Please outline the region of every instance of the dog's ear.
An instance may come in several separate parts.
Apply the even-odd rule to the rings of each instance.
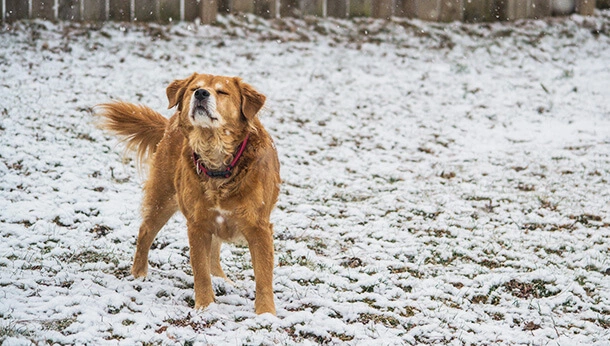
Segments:
[[[166,92],[169,104],[168,109],[170,109],[177,105],[178,105],[178,111],[182,110],[181,109],[181,102],[186,90],[186,88],[191,81],[195,78],[197,74],[195,73],[189,77],[185,79],[179,80],[175,80],[166,88]]]
[[[244,117],[248,120],[252,119],[261,109],[265,103],[266,97],[262,94],[257,91],[250,85],[244,82],[240,79],[236,78],[237,82],[241,95],[241,110]]]

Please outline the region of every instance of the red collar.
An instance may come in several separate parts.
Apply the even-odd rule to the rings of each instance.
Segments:
[[[232,170],[235,166],[242,155],[246,147],[249,137],[248,133],[245,138],[231,163],[227,167],[224,171],[211,171],[206,168],[200,161],[200,157],[197,153],[193,151],[192,157],[196,168],[197,174],[205,173],[208,177],[213,178],[228,178],[232,175]]]

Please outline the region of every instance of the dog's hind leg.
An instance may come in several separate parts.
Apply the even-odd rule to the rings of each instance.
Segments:
[[[235,285],[226,275],[223,270],[221,266],[220,259],[220,253],[222,242],[218,237],[214,236],[213,235],[212,239],[210,255],[211,273],[214,276],[223,278],[228,284]]]
[[[134,277],[143,277],[147,275],[148,267],[148,252],[156,236],[160,230],[170,218],[178,209],[178,205],[175,198],[173,184],[165,184],[165,180],[160,182],[155,179],[155,172],[151,172],[151,177],[146,183],[143,207],[143,221],[140,227],[138,237],[136,251],[131,272]]]

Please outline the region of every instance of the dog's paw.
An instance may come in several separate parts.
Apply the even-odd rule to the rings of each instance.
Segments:
[[[197,310],[203,310],[207,308],[210,304],[214,302],[213,298],[211,301],[206,299],[207,300],[199,301],[195,300],[195,304],[194,308]]]
[[[269,313],[275,316],[276,314],[275,304],[274,304],[273,300],[269,301],[270,300],[256,300],[255,303],[255,313],[258,315],[266,313]]]
[[[148,270],[147,265],[145,266],[136,266],[136,264],[135,264],[132,266],[131,273],[135,278],[142,278],[147,276],[147,272]]]

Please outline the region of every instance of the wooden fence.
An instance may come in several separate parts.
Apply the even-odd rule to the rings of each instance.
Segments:
[[[218,13],[253,13],[266,18],[273,18],[311,15],[343,18],[361,16],[381,18],[398,17],[418,18],[431,21],[462,21],[474,22],[504,20],[512,20],[524,18],[539,18],[554,15],[563,15],[576,12],[585,15],[591,15],[596,7],[610,7],[610,0],[0,0],[2,8],[2,22],[8,22],[28,18],[40,18],[50,20],[91,21],[155,21],[159,22],[184,21],[192,21],[199,18],[202,23],[213,23]]]

